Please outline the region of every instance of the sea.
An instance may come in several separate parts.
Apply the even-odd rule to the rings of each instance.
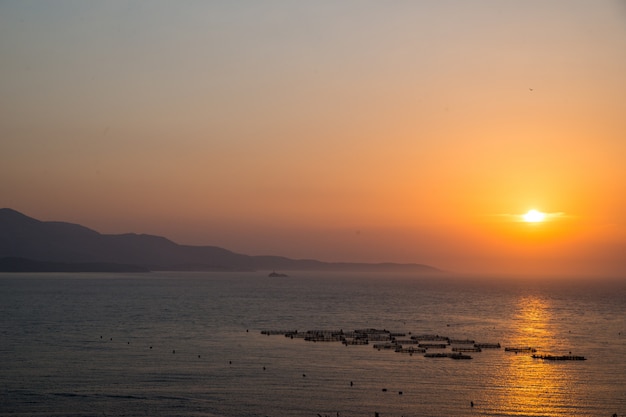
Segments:
[[[385,273],[288,272],[289,277],[269,277],[267,272],[156,272],[132,274],[80,273],[0,273],[0,416],[248,416],[343,417],[434,416],[525,416],[626,416],[626,281],[569,280],[563,277],[559,281],[525,280],[494,276],[488,279]],[[445,347],[429,347],[427,352],[450,353],[454,347],[473,347],[473,343],[501,344],[497,347],[464,353],[472,359],[459,360],[448,357],[425,357],[423,352],[373,347],[391,333],[396,340],[412,340]],[[379,334],[366,344],[354,345],[338,341],[308,340],[301,336],[312,330],[318,334],[354,336],[354,330]],[[532,357],[532,351],[509,351],[504,348],[533,348],[535,354],[586,358],[582,360],[546,360]]]

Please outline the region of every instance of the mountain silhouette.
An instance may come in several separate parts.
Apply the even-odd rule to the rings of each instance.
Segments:
[[[405,270],[417,272],[438,272],[436,268],[421,264],[367,263],[330,263],[307,259],[294,259],[278,256],[253,256],[236,253],[220,247],[180,245],[164,237],[142,234],[102,234],[81,225],[63,222],[37,220],[12,209],[2,208],[0,215],[0,270],[60,271],[89,270],[99,271],[182,270]]]

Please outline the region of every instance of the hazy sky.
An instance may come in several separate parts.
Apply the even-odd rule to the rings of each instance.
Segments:
[[[458,271],[626,272],[626,2],[622,1],[100,1],[0,1],[0,9],[0,207],[10,207],[38,219],[77,222],[103,233],[135,232],[163,235],[179,243],[215,245],[248,254],[272,254],[331,261],[418,262]],[[536,224],[522,223],[520,215],[532,208],[547,213],[546,221]]]

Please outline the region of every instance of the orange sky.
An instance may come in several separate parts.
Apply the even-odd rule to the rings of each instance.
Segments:
[[[163,235],[179,243],[216,245],[247,254],[273,254],[330,261],[417,262],[461,272],[626,273],[626,7],[622,1],[549,1],[545,2],[457,1],[409,2],[160,2],[36,2],[7,1],[0,3],[0,204],[40,219],[79,223],[104,233],[136,232]],[[550,215],[542,224],[520,223],[519,216],[533,207]]]

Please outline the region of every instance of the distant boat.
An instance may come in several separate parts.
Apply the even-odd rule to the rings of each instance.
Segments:
[[[280,273],[273,271],[267,276],[270,277],[288,277],[288,275],[286,274]]]

